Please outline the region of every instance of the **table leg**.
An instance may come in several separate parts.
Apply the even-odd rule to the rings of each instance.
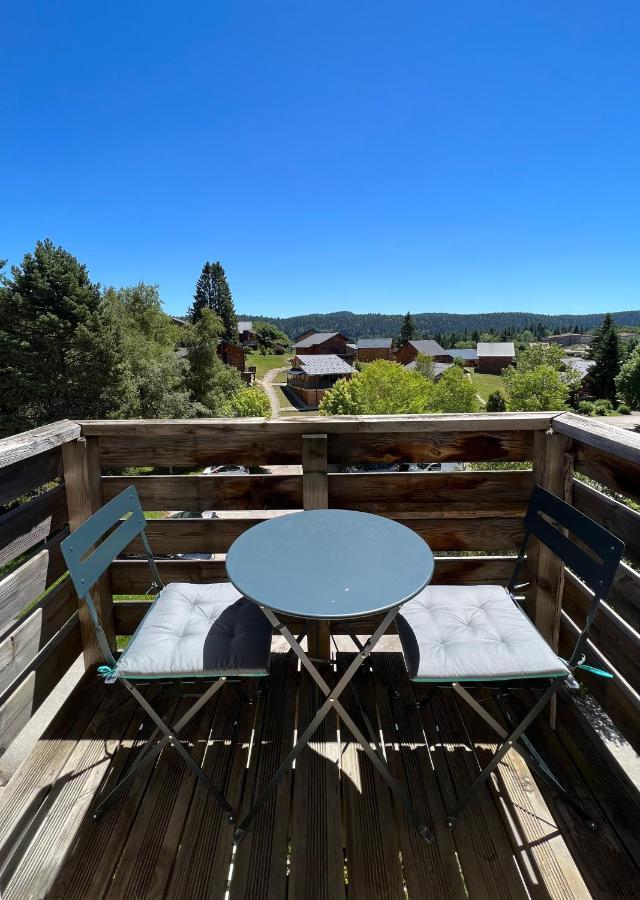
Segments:
[[[307,646],[308,646],[308,655],[314,659],[326,661],[330,661],[330,630],[327,622],[313,621],[309,630]]]
[[[392,776],[385,762],[371,746],[369,742],[339,701],[339,697],[376,644],[386,631],[398,612],[397,608],[389,611],[379,626],[344,672],[332,690],[286,626],[279,622],[273,611],[265,607],[260,607],[276,631],[284,636],[304,666],[327,698],[319,709],[260,796],[239,824],[234,835],[236,843],[242,840],[248,828],[265,802],[284,777],[289,767],[305,747],[328,713],[333,708],[349,729],[386,783],[394,792],[404,807],[412,823],[421,835],[432,842],[433,836],[410,800],[403,787]]]

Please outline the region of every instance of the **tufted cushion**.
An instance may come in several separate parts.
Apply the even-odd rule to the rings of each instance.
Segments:
[[[174,583],[165,587],[153,604],[117,664],[117,673],[128,678],[233,675],[267,675],[272,631],[269,622],[257,606],[243,597],[232,585],[227,583],[202,585]]]
[[[410,678],[419,681],[446,682],[564,676],[568,674],[567,668],[546,643],[527,616],[515,603],[506,589],[499,586],[430,586],[404,605],[396,621]]]

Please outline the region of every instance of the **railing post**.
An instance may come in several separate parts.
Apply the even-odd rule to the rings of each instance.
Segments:
[[[304,510],[324,509],[328,508],[328,479],[327,434],[302,434],[303,506]],[[327,624],[323,622],[317,622],[312,626],[308,638],[308,645],[309,655],[315,658],[330,659],[330,632]]]
[[[69,516],[70,531],[75,530],[102,506],[103,500],[99,451],[97,438],[87,438],[81,437],[62,446],[63,469]],[[115,651],[115,631],[110,576],[108,572],[101,577],[92,590],[93,599],[111,648]],[[86,669],[104,661],[98,645],[94,629],[85,602],[80,602],[80,622],[84,660]]]
[[[544,545],[533,538],[532,569],[531,573],[535,588],[534,611],[533,618],[538,629],[547,642],[557,651],[559,642],[562,598],[564,583],[564,565],[560,559]],[[535,482],[553,494],[570,503],[572,499],[573,467],[572,441],[565,436],[549,431],[541,434],[534,447],[534,476]]]

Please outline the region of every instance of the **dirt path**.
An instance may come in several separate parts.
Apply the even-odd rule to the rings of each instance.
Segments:
[[[259,382],[262,386],[269,400],[271,406],[273,419],[281,414],[281,409],[278,394],[272,383],[278,374],[288,371],[286,367],[282,367],[269,370]]]

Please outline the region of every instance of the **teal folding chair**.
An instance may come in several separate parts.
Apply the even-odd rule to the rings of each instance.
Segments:
[[[178,734],[229,679],[268,676],[272,627],[257,605],[247,600],[229,583],[203,584],[174,583],[163,586],[145,531],[146,523],[136,490],[131,486],[105,505],[62,542],[62,551],[78,596],[86,602],[105,662],[98,670],[107,683],[121,682],[155,723],[156,728],[133,765],[93,812],[97,819],[119,792],[170,743],[196,776],[211,792],[232,822],[236,819],[233,809],[179,740]],[[152,588],[159,591],[124,652],[117,658],[113,655],[91,596],[91,589],[118,555],[137,537],[141,538],[151,573]],[[141,683],[188,682],[203,679],[212,682],[184,715],[172,725],[166,723],[136,686]]]
[[[453,688],[497,733],[503,742],[477,779],[461,798],[448,817],[449,826],[453,827],[460,813],[495,769],[509,749],[513,749],[578,812],[591,828],[597,827],[575,796],[555,776],[531,742],[525,732],[562,686],[573,682],[573,671],[585,666],[585,650],[589,630],[601,600],[606,599],[624,550],[624,543],[604,528],[546,490],[535,486],[525,520],[525,537],[509,586],[431,586],[404,605],[396,621],[409,676],[414,682]],[[544,544],[584,582],[594,595],[585,623],[569,659],[561,659],[539,633],[513,595],[531,534]],[[493,688],[511,732],[507,731],[469,691],[474,687]],[[518,723],[513,712],[513,698],[526,685],[541,694]],[[591,670],[606,677],[609,673]]]

